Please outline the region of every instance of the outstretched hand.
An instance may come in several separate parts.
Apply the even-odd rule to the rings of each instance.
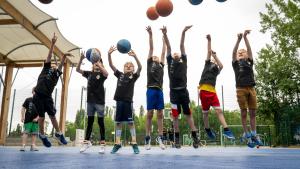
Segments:
[[[147,26],[146,29],[149,34],[152,34],[152,31],[151,26]]]
[[[52,38],[52,42],[51,40],[52,44],[54,44],[56,43],[58,37],[54,34],[56,33],[54,33]]]
[[[108,52],[109,56],[110,55],[115,51],[118,49],[114,46],[111,46]]]
[[[243,36],[246,37],[249,33],[250,35],[250,31],[252,30],[245,30]]]
[[[161,28],[160,29],[164,35],[165,34],[167,33],[167,29],[166,26],[164,26]]]
[[[210,34],[207,34],[206,37],[208,41],[211,41],[211,37]]]
[[[128,53],[129,56],[136,57],[136,56],[135,52],[131,49]]]
[[[188,25],[190,26],[186,26],[183,30],[183,32],[185,32],[190,29],[193,25]]]
[[[241,40],[243,35],[242,33],[239,33],[237,34],[238,40]]]

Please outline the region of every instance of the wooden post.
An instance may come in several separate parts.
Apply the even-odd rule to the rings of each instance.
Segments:
[[[66,132],[65,131],[65,124],[66,118],[67,104],[68,92],[68,88],[70,77],[69,72],[70,68],[70,64],[71,63],[67,62],[64,64],[63,73],[63,84],[61,94],[61,99],[60,112],[60,116],[59,127],[62,133]]]
[[[2,100],[1,110],[0,121],[0,144],[4,145],[6,140],[6,136],[7,122],[9,107],[11,90],[13,71],[13,66],[9,64],[6,67],[4,86]]]

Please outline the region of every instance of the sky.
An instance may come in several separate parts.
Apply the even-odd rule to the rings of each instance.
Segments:
[[[232,57],[232,50],[237,38],[237,33],[242,33],[246,29],[252,30],[248,37],[255,58],[257,58],[257,52],[264,47],[266,43],[270,43],[270,35],[261,33],[259,12],[266,12],[265,3],[270,3],[270,0],[228,0],[224,3],[220,3],[215,0],[205,0],[199,5],[191,5],[188,0],[172,0],[173,4],[173,12],[167,17],[160,17],[154,21],[149,20],[146,15],[146,11],[149,7],[154,6],[157,0],[54,0],[50,5],[41,4],[38,0],[31,0],[32,3],[45,12],[54,17],[60,19],[56,22],[62,34],[71,42],[85,50],[94,47],[98,48],[101,52],[105,67],[109,73],[108,79],[105,81],[106,95],[106,106],[112,106],[116,104],[113,98],[117,80],[108,64],[107,53],[111,45],[116,45],[117,41],[121,39],[128,39],[131,43],[132,49],[135,51],[143,66],[140,78],[136,81],[133,101],[135,109],[139,110],[140,105],[146,106],[146,85],[147,81],[146,72],[146,61],[148,54],[149,47],[148,40],[148,34],[145,29],[149,24],[152,28],[154,41],[154,55],[160,55],[162,44],[162,34],[159,29],[163,26],[167,26],[169,39],[172,47],[172,52],[179,52],[179,44],[183,28],[188,25],[194,25],[191,29],[186,32],[185,47],[188,59],[188,88],[190,95],[190,99],[197,102],[197,88],[204,65],[207,51],[207,44],[206,35],[211,33],[212,43],[212,49],[215,50],[224,67],[217,80],[216,90],[221,102],[222,99],[221,86],[223,86],[224,96],[224,106],[225,110],[233,110],[238,109],[235,92],[235,82],[234,73],[231,65]],[[26,97],[30,96],[31,89],[35,84],[41,68],[27,68],[20,70],[13,86],[17,90],[13,117],[14,127],[20,120],[20,109],[23,102]],[[69,87],[69,94],[67,112],[67,121],[75,121],[76,111],[80,108],[81,92],[82,86],[86,86],[87,82],[74,68],[72,72]],[[122,70],[123,64],[127,61],[135,61],[129,56],[118,52],[114,52],[112,58],[115,65],[118,69]],[[169,103],[169,81],[166,65],[163,87],[165,102]],[[91,64],[85,59],[82,66],[83,70],[91,70]],[[60,94],[61,84],[57,85],[58,91],[57,104],[59,117]],[[240,47],[245,48],[244,41],[242,41]],[[86,100],[85,94],[82,101]]]

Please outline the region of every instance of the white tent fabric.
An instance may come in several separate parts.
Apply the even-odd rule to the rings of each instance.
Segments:
[[[5,56],[12,61],[18,63],[33,62],[46,59],[45,58],[48,54],[49,49],[45,46],[33,35],[20,24],[12,24],[8,25],[0,25],[0,53]],[[6,0],[35,26],[39,26],[36,28],[43,33],[47,38],[51,40],[54,32],[58,36],[58,40],[55,45],[58,49],[64,53],[70,52],[75,57],[70,57],[69,59],[72,64],[77,64],[79,60],[80,56],[80,51],[79,47],[73,44],[66,39],[59,30],[55,18],[45,13],[38,8],[28,0]],[[0,8],[0,20],[9,19],[14,19],[10,16],[5,14],[4,10]]]

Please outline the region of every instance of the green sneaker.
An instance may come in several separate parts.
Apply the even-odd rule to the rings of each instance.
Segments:
[[[111,154],[115,154],[121,147],[121,145],[119,144],[114,144],[114,146],[111,152]]]
[[[137,144],[132,144],[132,147],[135,154],[139,154],[140,152]]]

